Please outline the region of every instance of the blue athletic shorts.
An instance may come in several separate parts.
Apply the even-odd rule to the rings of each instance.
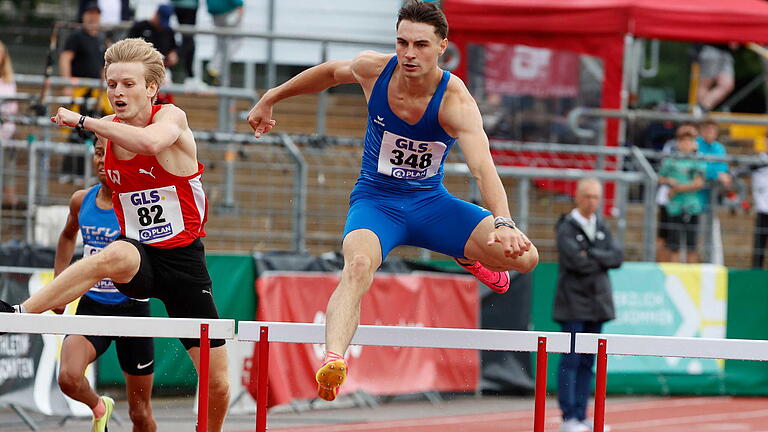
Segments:
[[[382,260],[397,246],[406,245],[421,247],[453,257],[464,258],[465,245],[471,234],[480,221],[492,213],[477,205],[459,199],[451,195],[442,185],[434,190],[394,191],[385,191],[369,185],[358,183],[352,192],[350,198],[350,207],[345,225],[344,236],[357,229],[367,229],[376,234],[381,244]]]

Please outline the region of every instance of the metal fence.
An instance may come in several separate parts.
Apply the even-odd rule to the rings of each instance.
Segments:
[[[257,99],[253,64],[245,66],[245,88],[230,87],[226,71],[222,76],[222,86],[196,90],[173,84],[162,89],[170,93],[210,98],[217,107],[215,111],[206,106],[218,131],[195,131],[201,161],[208,167],[204,180],[210,202],[210,218],[207,228],[209,249],[223,251],[280,250],[319,252],[338,249],[348,204],[348,196],[358,175],[362,147],[359,139],[321,137],[326,129],[329,98],[325,92],[314,101],[316,136],[276,134],[257,141],[248,134],[233,132],[244,117],[243,106]],[[574,180],[589,175],[610,183],[605,211],[630,260],[651,260],[655,259],[656,215],[655,194],[657,186],[654,163],[669,155],[629,147],[607,148],[599,146],[517,142],[493,140],[493,153],[506,188],[513,213],[540,249],[543,260],[555,260],[554,226],[559,216],[573,207],[570,196]],[[65,206],[74,190],[94,183],[85,146],[67,144],[68,137],[51,127],[45,118],[18,119],[26,129],[16,133],[17,139],[3,144],[0,154],[3,170],[0,183],[12,184],[26,206],[0,210],[0,241],[14,240],[32,242],[52,241],[41,220],[51,216],[41,211],[53,206]],[[705,219],[702,248],[708,261],[747,267],[751,250],[751,217],[736,207],[715,205]],[[634,111],[614,112],[592,108],[576,108],[567,118],[577,136],[587,143],[601,140],[601,120],[588,123],[597,133],[579,127],[580,117],[641,119],[690,120],[689,115]],[[315,41],[324,60],[330,45],[390,46],[378,41],[327,39],[296,35],[182,28],[182,33],[211,34],[257,39]],[[466,200],[479,201],[479,194],[464,165],[460,151],[453,151],[447,163],[445,184],[452,193]],[[53,77],[51,87],[78,85],[101,87],[100,80],[81,80],[75,83]],[[43,84],[42,76],[17,75],[18,84],[35,87]],[[275,61],[269,56],[265,85],[276,84]],[[722,159],[738,167],[755,162],[750,156],[734,156]],[[722,121],[765,124],[766,120],[731,116]],[[425,257],[430,253],[408,248],[399,253]],[[48,103],[69,103],[71,98],[52,97]],[[18,100],[35,99],[27,95],[19,95]]]
[[[256,140],[249,134],[195,131],[200,159],[206,166],[204,181],[210,205],[206,244],[209,250],[225,251],[279,250],[319,253],[339,249],[350,193],[358,176],[362,147],[361,140],[355,139],[280,134]],[[575,179],[591,176],[614,185],[604,211],[629,260],[654,260],[656,232],[656,177],[652,162],[662,157],[676,157],[633,148],[603,148],[594,146],[532,143],[494,142],[493,149],[499,173],[506,187],[513,215],[537,245],[544,260],[557,260],[553,229],[558,218],[573,207],[570,194]],[[25,208],[0,210],[0,241],[14,240],[53,245],[57,228],[46,227],[45,210],[53,206],[66,206],[73,191],[96,182],[90,169],[88,146],[53,141],[61,132],[52,128],[35,126],[37,138],[5,142],[0,153],[4,182],[12,180],[23,197]],[[705,240],[701,250],[718,252],[703,255],[707,260],[740,267],[749,266],[752,229],[751,216],[742,213],[731,215],[732,208],[714,205],[712,221],[701,234]],[[454,195],[469,201],[479,201],[479,193],[464,164],[461,152],[457,148],[447,160],[445,185]],[[725,158],[699,157],[708,160],[725,160],[738,167],[756,161],[748,156],[731,156]],[[396,253],[413,257],[431,257],[430,252],[405,247]],[[7,160],[10,152],[16,153],[12,164]],[[71,158],[81,158],[80,164],[72,164]],[[83,171],[73,171],[72,166],[81,166]],[[563,156],[578,155],[577,160]],[[710,235],[716,227],[720,234]]]

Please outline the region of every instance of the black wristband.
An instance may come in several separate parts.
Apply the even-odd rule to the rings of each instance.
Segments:
[[[84,129],[84,122],[86,118],[86,116],[82,114],[76,126],[77,129]]]

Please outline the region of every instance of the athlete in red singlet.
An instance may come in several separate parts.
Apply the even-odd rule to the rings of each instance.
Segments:
[[[199,237],[205,236],[204,225],[207,219],[207,201],[202,185],[201,178],[204,168],[198,161],[196,171],[189,175],[179,176],[171,173],[162,166],[154,155],[137,154],[128,160],[121,160],[115,157],[113,152],[114,144],[108,139],[106,146],[105,168],[107,176],[107,184],[114,190],[113,203],[123,236],[163,249],[187,246]],[[176,108],[168,105],[154,105],[151,109],[150,124],[163,107]],[[119,117],[114,117],[113,122],[120,122]]]
[[[105,54],[105,72],[108,98],[115,111],[114,115],[99,119],[83,116],[62,107],[51,120],[60,126],[84,128],[94,132],[99,140],[106,141],[105,169],[122,235],[99,253],[82,259],[66,269],[51,282],[20,305],[12,306],[0,301],[0,311],[40,313],[76,299],[101,279],[110,278],[122,293],[133,298],[161,298],[170,317],[201,318],[218,318],[206,265],[203,244],[199,238],[205,235],[204,226],[207,216],[207,201],[200,181],[204,169],[197,159],[197,148],[184,111],[172,105],[153,106],[159,87],[164,80],[163,57],[152,45],[140,39],[126,39],[113,44]],[[223,340],[211,340],[209,431],[222,431],[229,400],[226,350]],[[199,371],[199,339],[181,339],[195,366]]]

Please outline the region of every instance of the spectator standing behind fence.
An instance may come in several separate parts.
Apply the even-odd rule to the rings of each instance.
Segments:
[[[163,55],[166,71],[164,86],[172,83],[171,68],[178,63],[177,47],[175,38],[176,36],[174,31],[170,26],[170,18],[174,12],[173,6],[168,4],[159,5],[156,12],[151,19],[136,22],[129,30],[126,38],[140,38],[151,43]],[[174,99],[172,94],[162,92],[157,94],[156,104],[174,103]]]
[[[615,318],[611,286],[607,270],[621,266],[623,259],[623,251],[614,241],[607,224],[598,214],[602,193],[601,183],[593,178],[579,180],[575,197],[576,208],[559,219],[556,226],[556,240],[559,259],[559,272],[553,314],[553,319],[561,324],[562,331],[572,333],[600,333],[605,322]],[[558,399],[562,414],[561,432],[586,432],[592,430],[592,426],[586,418],[586,409],[593,379],[594,355],[572,353],[561,355],[558,371]]]
[[[188,86],[199,86],[203,82],[194,77],[194,67],[195,44],[194,35],[183,33],[181,46],[178,52],[180,59],[183,63],[184,73],[184,84]],[[170,0],[174,7],[176,16],[179,24],[186,25],[195,26],[199,4],[199,0]]]
[[[104,62],[103,56],[107,46],[107,39],[100,29],[101,17],[101,11],[96,1],[92,1],[85,5],[82,17],[83,26],[68,37],[58,59],[59,73],[62,77],[70,79],[79,78],[101,79]],[[102,91],[98,88],[83,87],[79,88],[63,87],[64,95],[76,97],[89,97],[98,98]],[[99,114],[111,114],[112,112],[105,97],[99,106],[100,110]],[[83,114],[94,115],[94,113],[83,112]]]
[[[14,208],[19,205],[19,201],[15,191],[15,177],[11,174],[15,167],[15,149],[11,149],[5,141],[12,139],[15,129],[15,122],[7,119],[8,116],[15,115],[18,111],[18,105],[16,101],[1,101],[2,97],[13,96],[17,93],[11,58],[5,45],[0,40],[0,144],[4,145],[3,173],[2,208]]]
[[[700,67],[700,73],[697,91],[698,106],[695,108],[700,111],[710,111],[722,102],[725,98],[734,88],[735,83],[734,76],[734,60],[731,52],[731,48],[736,47],[728,44],[710,44],[701,46],[698,55],[698,60]]]
[[[214,26],[218,29],[233,29],[239,27],[244,14],[243,0],[207,0],[207,8],[213,19]],[[213,55],[208,63],[207,70],[213,81],[217,85],[220,81],[220,76],[224,67],[229,67],[224,63],[231,60],[241,43],[241,38],[216,36],[216,40]],[[226,60],[224,55],[226,53]]]
[[[104,55],[107,45],[107,38],[101,30],[101,10],[97,1],[90,1],[83,6],[82,22],[83,26],[69,35],[59,56],[58,66],[60,75],[73,81],[78,78],[101,79],[104,62]],[[87,116],[99,117],[113,112],[106,98],[106,93],[99,87],[82,86],[84,87],[63,87],[63,95],[75,98],[84,98],[83,102],[72,106],[73,110]],[[66,155],[62,161],[61,175],[58,180],[63,183],[73,181],[74,177],[84,173],[84,162],[81,156]],[[76,133],[69,132],[69,140],[77,142],[86,141]]]
[[[104,25],[112,25],[120,23],[122,21],[130,21],[133,16],[133,12],[130,7],[130,0],[79,0],[78,15],[81,18],[87,6],[94,1],[100,9],[102,14],[101,19],[101,23]]]
[[[706,162],[705,181],[707,188],[701,190],[700,193],[705,210],[712,204],[711,199],[711,188],[718,186],[725,191],[729,191],[732,187],[732,177],[729,172],[729,165],[725,162]],[[697,149],[697,153],[702,155],[723,156],[727,156],[727,152],[724,146],[717,140],[719,136],[719,126],[714,120],[708,119],[701,124],[700,129],[700,135],[696,137]]]
[[[752,260],[752,267],[759,269],[763,267],[764,258],[766,254],[766,248],[768,241],[768,154],[762,152],[759,157],[762,166],[757,167],[752,174],[752,186],[754,206],[756,210],[755,227]]]
[[[679,262],[681,244],[685,240],[686,248],[686,262],[691,263],[699,263],[699,255],[697,251],[697,240],[699,217],[704,207],[703,201],[699,192],[704,186],[704,179],[706,167],[705,162],[689,159],[667,158],[663,162],[658,174],[660,184],[665,184],[669,186],[669,201],[666,205],[670,223],[667,240],[667,247],[671,252],[670,261]],[[696,151],[695,135],[688,129],[684,129],[676,135],[677,152],[694,155]]]
[[[660,184],[656,197],[656,202],[658,206],[658,214],[656,250],[656,260],[659,262],[666,262],[671,261],[672,254],[667,245],[669,242],[669,237],[673,227],[666,207],[670,198],[670,186],[666,184]],[[698,128],[693,123],[684,123],[676,129],[673,138],[665,142],[661,150],[665,154],[671,154],[677,152],[677,145],[675,136],[684,133],[688,133],[694,136],[698,136]]]
[[[103,66],[103,55],[105,51],[105,39],[100,30],[101,10],[95,0],[83,5],[83,11],[81,16],[83,24],[82,28],[74,31],[66,40],[62,51],[59,56],[59,74],[65,78],[91,78],[100,79]],[[71,89],[65,87],[65,92]]]

